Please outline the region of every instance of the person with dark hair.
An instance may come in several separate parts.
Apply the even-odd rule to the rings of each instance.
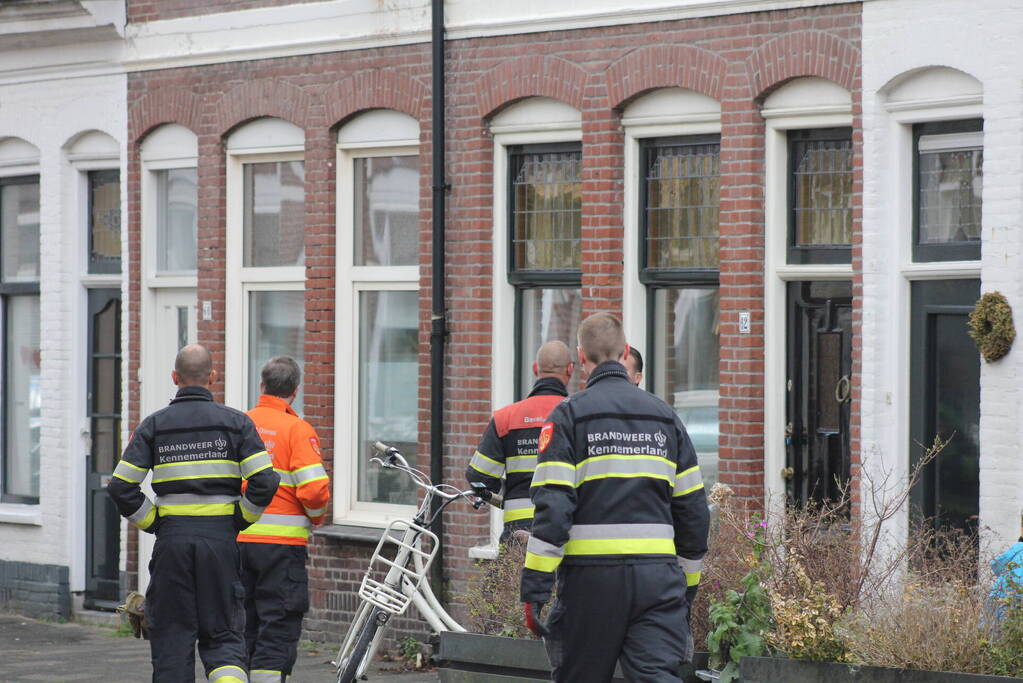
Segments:
[[[309,606],[307,567],[307,547],[311,526],[322,522],[330,496],[328,477],[322,461],[317,434],[310,424],[298,416],[292,407],[301,382],[301,371],[295,359],[283,356],[270,359],[261,370],[261,395],[257,405],[249,412],[281,478],[281,484],[273,500],[258,521],[238,535],[242,561],[242,577],[245,590],[246,625],[245,636],[249,660],[249,683],[279,683],[288,679],[295,664],[303,617]]]
[[[171,377],[179,390],[169,406],[146,417],[136,428],[106,489],[123,517],[140,529],[157,536],[150,566],[151,576],[144,609],[150,636],[154,683],[180,683],[194,680],[196,641],[208,680],[220,683],[246,683],[248,669],[243,630],[244,611],[236,534],[258,519],[278,488],[279,478],[252,421],[243,413],[214,402],[209,387],[217,378],[209,351],[196,343],[179,350]],[[141,483],[151,470],[155,503],[141,489]]]
[[[642,355],[638,349],[630,346],[629,354],[624,364],[627,371],[630,382],[637,386],[642,386],[644,363]]]
[[[515,531],[529,531],[533,515],[533,506],[529,496],[529,487],[536,461],[538,435],[542,424],[552,408],[567,396],[567,385],[575,369],[567,344],[553,339],[540,346],[532,368],[537,379],[527,398],[495,411],[466,470],[466,479],[471,484],[482,483],[495,494],[505,487],[503,509],[504,528],[500,540],[505,543]]]
[[[709,512],[695,450],[679,418],[665,402],[633,385],[624,366],[630,354],[619,319],[607,313],[597,313],[582,321],[578,333],[580,363],[590,371],[587,386],[556,406],[541,428],[538,440],[538,460],[530,487],[535,513],[521,580],[521,593],[526,627],[544,637],[556,683],[601,683],[610,682],[619,660],[626,681],[680,682],[680,667],[692,657],[693,643],[687,616],[700,578],[709,530]],[[544,626],[538,612],[550,598],[557,577],[557,599]]]

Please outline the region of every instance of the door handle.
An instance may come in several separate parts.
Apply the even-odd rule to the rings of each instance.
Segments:
[[[850,400],[851,390],[851,382],[848,375],[843,375],[836,384],[835,389],[835,400],[840,404]]]
[[[786,467],[782,468],[780,473],[783,479],[787,480],[791,479],[794,475],[794,467]]]

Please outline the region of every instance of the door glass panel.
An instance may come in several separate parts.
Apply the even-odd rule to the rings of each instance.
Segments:
[[[580,288],[528,288],[520,290],[521,320],[521,330],[519,343],[520,357],[518,396],[526,396],[536,378],[532,372],[532,364],[539,349],[546,341],[559,340],[565,342],[575,359],[576,335],[581,320],[582,302]],[[584,385],[581,372],[576,372],[569,384],[570,394]]]
[[[194,167],[156,171],[158,194],[157,253],[157,271],[161,274],[195,273],[197,265],[197,171]]]
[[[243,266],[250,267],[296,266],[304,264],[304,163],[300,161],[287,161],[244,164],[243,199],[244,204],[243,221]]]
[[[18,183],[0,185],[0,255],[2,255],[2,279],[4,283],[25,282],[36,282],[39,278],[40,252],[39,227],[39,182]]]
[[[419,370],[418,315],[419,296],[416,291],[364,291],[359,293],[359,387],[358,392],[359,448],[356,460],[358,469],[358,501],[365,502],[412,505],[417,500],[415,487],[406,475],[374,466],[368,461],[374,452],[372,445],[376,440],[397,447],[413,467],[417,467],[418,434]]]
[[[818,430],[836,431],[840,430],[839,419],[841,405],[836,397],[840,390],[839,385],[842,374],[841,343],[842,339],[840,333],[819,333],[817,337],[818,390],[817,411],[817,426]]]
[[[654,393],[671,405],[682,421],[694,444],[705,483],[708,487],[718,480],[719,394],[719,291],[717,287],[656,288],[654,299],[654,340],[652,365]]]
[[[89,206],[88,225],[89,247],[89,273],[121,273],[121,215],[119,170],[100,170],[87,172]]]
[[[259,396],[260,375],[263,365],[272,358],[278,356],[290,356],[302,367],[304,358],[305,291],[250,291],[249,328],[248,405],[255,405]],[[299,393],[291,406],[301,414],[304,400],[304,388],[300,388]]]
[[[187,306],[179,306],[177,309],[177,348],[180,349],[189,344],[189,331],[188,327],[189,309]]]
[[[355,160],[355,265],[394,266],[419,264],[419,156],[388,156],[381,157],[359,158]]]
[[[41,414],[40,365],[40,331],[39,296],[12,296],[6,299],[6,354],[4,370],[4,396],[5,446],[3,494],[15,502],[38,503]]]
[[[103,290],[90,290],[89,295],[91,316],[92,340],[89,362],[89,414],[91,426],[91,458],[93,472],[112,473],[120,456],[121,384],[120,329],[120,302],[119,291]]]
[[[516,153],[512,154],[512,240],[513,270],[523,271],[566,270],[579,270],[581,261],[580,247],[582,214],[581,183],[581,151],[564,151]]]

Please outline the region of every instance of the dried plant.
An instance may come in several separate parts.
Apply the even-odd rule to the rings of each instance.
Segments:
[[[524,626],[519,591],[525,555],[525,544],[513,540],[510,544],[500,546],[497,558],[492,560],[477,560],[476,565],[477,571],[469,580],[466,597],[469,630],[478,633],[511,637],[534,638],[533,634]]]

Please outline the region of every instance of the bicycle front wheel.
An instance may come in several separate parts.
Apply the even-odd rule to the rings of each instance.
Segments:
[[[360,625],[358,617],[353,623],[349,636],[337,659],[337,683],[354,683],[360,673],[364,673],[369,664],[367,660],[371,650],[371,646],[378,631],[386,622],[389,616],[386,612],[375,606],[370,607],[367,603],[368,611],[361,611],[360,615],[365,617]]]

